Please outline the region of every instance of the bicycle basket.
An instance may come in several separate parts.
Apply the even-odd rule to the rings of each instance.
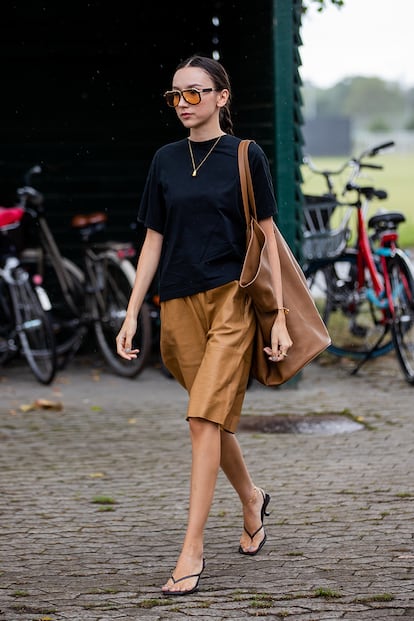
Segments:
[[[338,205],[334,197],[330,196],[319,196],[305,195],[305,203],[303,209],[303,237],[302,252],[304,259],[311,260],[320,258],[335,257],[340,255],[346,247],[350,234],[347,224],[347,219],[345,219],[336,226],[332,226],[332,216]]]

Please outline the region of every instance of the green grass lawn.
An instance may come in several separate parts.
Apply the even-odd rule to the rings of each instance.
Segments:
[[[387,190],[388,198],[382,201],[376,200],[371,203],[369,215],[373,215],[378,209],[403,212],[407,220],[399,228],[400,238],[399,243],[402,248],[414,248],[414,202],[412,194],[414,194],[414,154],[402,154],[390,153],[366,159],[367,163],[382,165],[384,170],[363,170],[359,180],[360,185],[371,185],[378,189]],[[323,177],[312,172],[305,165],[302,170],[303,179],[302,190],[305,194],[318,194],[326,191]],[[333,169],[339,169],[347,158],[324,158],[316,157],[312,160],[318,168]],[[349,168],[342,175],[333,178],[338,181],[337,188],[342,188],[346,181],[349,173]]]

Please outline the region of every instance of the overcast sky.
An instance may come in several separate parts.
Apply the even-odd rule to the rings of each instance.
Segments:
[[[320,87],[328,87],[348,76],[359,75],[380,77],[386,80],[396,81],[407,87],[414,87],[414,0],[345,0],[345,6],[339,9],[331,5],[322,14],[311,8],[303,18],[301,31],[303,46],[299,49],[302,62],[300,73],[303,81],[307,80]]]

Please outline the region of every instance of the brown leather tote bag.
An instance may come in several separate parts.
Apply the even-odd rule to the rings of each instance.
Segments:
[[[275,293],[272,288],[271,269],[267,248],[266,235],[257,220],[256,207],[248,157],[249,140],[242,140],[239,146],[238,158],[241,188],[247,226],[247,249],[239,284],[251,296],[257,320],[256,336],[252,364],[252,376],[265,386],[276,386],[287,382],[328,347],[332,341],[316,306],[308,287],[304,273],[286,241],[274,223],[274,231],[280,260],[283,292],[283,305],[290,310],[286,316],[287,327],[293,343],[285,360],[281,362],[271,362],[263,350],[265,346],[271,346],[271,329],[278,311]]]

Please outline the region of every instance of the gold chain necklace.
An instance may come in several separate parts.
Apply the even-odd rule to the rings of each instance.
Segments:
[[[192,176],[194,177],[196,176],[199,169],[202,165],[207,159],[210,155],[218,143],[222,136],[221,134],[215,141],[205,157],[200,162],[196,167],[190,140],[188,137],[188,143],[191,159],[193,169]]]

